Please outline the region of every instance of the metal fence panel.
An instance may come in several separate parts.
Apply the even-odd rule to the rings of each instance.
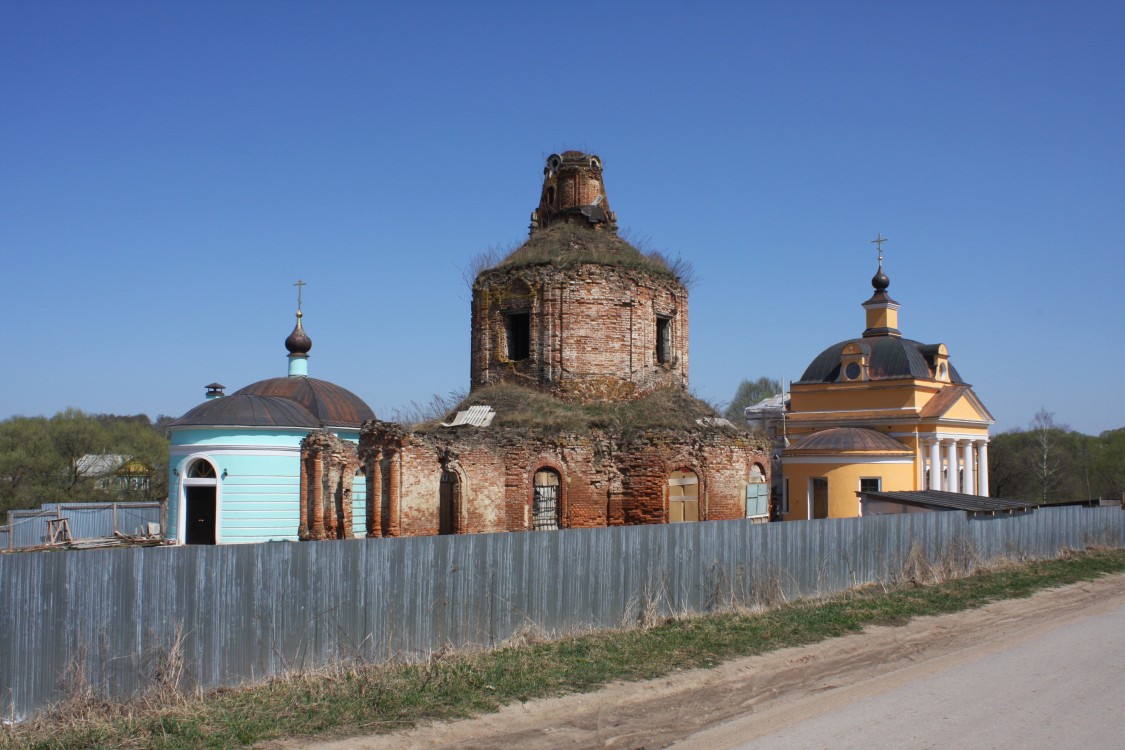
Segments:
[[[171,676],[173,657],[183,659],[184,687],[211,688],[339,662],[419,658],[444,647],[489,647],[526,633],[553,635],[654,621],[668,616],[836,593],[849,587],[894,579],[921,567],[969,569],[994,560],[1050,557],[1087,546],[1125,547],[1125,513],[1116,508],[1061,507],[1017,516],[969,519],[962,513],[925,513],[768,524],[735,521],[501,534],[244,545],[107,549],[60,553],[0,554],[0,711],[18,719],[64,696],[78,679],[108,696],[126,697]]]

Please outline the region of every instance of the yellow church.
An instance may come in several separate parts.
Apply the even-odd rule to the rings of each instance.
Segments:
[[[886,240],[878,236],[879,267],[872,281],[874,293],[862,306],[866,312],[866,327],[861,337],[838,342],[821,352],[790,387],[789,406],[784,415],[785,447],[781,454],[782,475],[781,517],[785,520],[857,516],[866,514],[931,509],[959,496],[958,508],[988,495],[988,436],[993,417],[951,363],[945,344],[924,344],[903,337],[897,326],[900,305],[887,294],[890,281],[883,269],[882,243]],[[910,503],[889,502],[870,493],[912,493],[918,493]]]

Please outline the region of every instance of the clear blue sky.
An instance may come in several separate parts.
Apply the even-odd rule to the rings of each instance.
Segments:
[[[461,272],[476,253],[521,242],[540,190],[544,157],[575,147],[603,157],[608,197],[624,230],[694,264],[697,280],[691,290],[691,384],[697,396],[726,402],[743,377],[798,378],[815,355],[833,342],[859,335],[876,260],[871,238],[886,236],[886,267],[905,336],[950,347],[952,360],[997,418],[997,430],[1025,426],[1039,407],[1089,434],[1125,425],[1125,2],[918,2],[544,3],[36,2],[0,0],[0,249],[4,318],[0,416],[50,414],[69,406],[97,412],[179,415],[203,399],[203,385],[217,380],[231,388],[285,373],[284,338],[292,329],[296,279],[305,279],[305,325],[314,342],[309,373],[352,389],[380,414],[468,386],[470,293]]]

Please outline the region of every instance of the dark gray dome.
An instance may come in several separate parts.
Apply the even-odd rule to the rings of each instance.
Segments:
[[[806,369],[799,382],[803,383],[826,382],[837,382],[840,378],[841,357],[844,347],[853,343],[859,347],[866,357],[868,368],[868,379],[873,380],[882,380],[902,378],[936,379],[934,371],[934,358],[939,345],[928,345],[896,336],[875,336],[843,341],[830,346],[819,354]],[[957,384],[965,383],[950,362],[949,367],[950,382]]]
[[[211,399],[193,408],[169,426],[173,427],[194,426],[253,427],[292,427],[312,430],[321,426],[321,422],[308,409],[291,399],[238,393],[231,396]]]

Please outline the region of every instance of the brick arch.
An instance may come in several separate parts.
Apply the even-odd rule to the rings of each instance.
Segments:
[[[525,499],[529,521],[529,528],[534,528],[533,509],[534,511],[535,476],[539,471],[550,470],[557,474],[560,482],[558,491],[557,510],[559,528],[568,528],[570,525],[568,495],[569,479],[565,466],[552,458],[542,457],[531,464],[525,476],[525,482],[526,492]]]
[[[451,515],[450,519],[452,526],[446,533],[455,534],[462,534],[467,533],[467,511],[469,492],[467,477],[466,473],[458,460],[439,459],[438,467],[439,477],[438,533],[441,533],[444,511],[442,504],[447,500],[445,496],[447,480],[446,475],[452,475],[455,481],[449,489],[453,494],[448,500],[451,504],[449,511]]]

